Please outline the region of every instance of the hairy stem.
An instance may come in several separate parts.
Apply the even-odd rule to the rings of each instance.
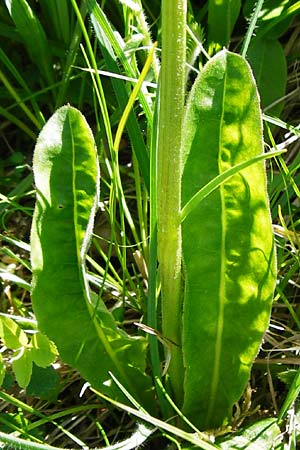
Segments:
[[[158,253],[162,290],[162,324],[164,336],[173,341],[176,345],[171,344],[171,358],[169,373],[177,404],[182,404],[183,369],[181,345],[182,303],[181,270],[181,231],[180,218],[181,196],[181,149],[185,86],[186,18],[186,0],[162,0],[162,60],[161,65],[159,127],[157,161],[157,210],[158,232]]]

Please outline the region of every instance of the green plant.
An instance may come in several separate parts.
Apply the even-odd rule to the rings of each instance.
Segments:
[[[32,373],[32,365],[34,363],[40,367],[45,368],[55,361],[57,355],[57,351],[53,343],[49,342],[46,336],[36,330],[30,339],[18,324],[9,317],[2,315],[0,317],[0,336],[5,346],[13,352],[11,357],[12,367],[17,381],[20,387],[25,388],[28,386]],[[5,373],[4,366],[1,372],[1,385],[3,381]]]
[[[230,418],[232,408],[245,389],[252,363],[258,351],[262,336],[268,324],[275,280],[275,256],[263,164],[254,158],[263,153],[261,118],[255,84],[249,68],[242,57],[224,51],[216,55],[203,69],[191,93],[186,113],[184,113],[185,53],[185,26],[186,2],[164,2],[162,11],[163,51],[158,128],[157,169],[157,231],[159,271],[162,285],[162,328],[164,337],[170,341],[170,380],[177,403],[200,429],[215,428],[226,424]],[[80,114],[73,108],[66,106],[58,110],[41,132],[34,155],[34,168],[37,197],[31,237],[33,278],[33,305],[40,327],[57,345],[62,357],[82,373],[96,389],[118,397],[115,385],[108,378],[109,368],[125,388],[146,408],[153,410],[153,401],[142,400],[144,393],[148,395],[151,386],[149,378],[144,376],[146,338],[127,336],[118,329],[99,295],[93,300],[94,295],[89,290],[85,262],[98,196],[98,167],[92,135]],[[183,224],[183,258],[181,254],[181,196],[184,209],[198,191],[213,179],[233,166],[237,166],[222,182],[217,190],[190,211]],[[238,165],[246,162],[252,165],[240,172]],[[114,142],[114,150],[120,146]]]

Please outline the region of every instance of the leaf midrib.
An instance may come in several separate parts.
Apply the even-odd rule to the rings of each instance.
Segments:
[[[85,268],[84,261],[81,261],[81,246],[83,245],[84,239],[81,241],[80,233],[78,233],[78,215],[76,191],[77,180],[76,179],[76,154],[75,145],[73,137],[73,130],[70,116],[71,112],[70,109],[67,113],[69,130],[70,130],[70,142],[72,157],[72,179],[73,205],[73,223],[76,242],[77,265],[79,272],[79,278],[82,289],[82,293],[96,333],[100,341],[119,374],[133,393],[138,397],[133,385],[127,376],[121,365],[119,363],[114,351],[111,346],[102,328],[99,324],[91,307],[90,306],[89,295],[87,291],[88,287],[84,282],[85,274]]]
[[[222,341],[224,325],[224,309],[225,287],[225,249],[226,227],[224,192],[224,185],[220,185],[221,212],[221,244],[220,253],[221,257],[220,268],[220,279],[218,305],[218,315],[216,331],[216,336],[214,356],[214,362],[210,393],[210,401],[206,420],[207,424],[211,422],[211,418],[213,414],[215,405],[220,376],[220,365],[222,346]],[[220,174],[221,165],[220,158],[221,160],[222,142],[222,130],[225,105],[225,98],[227,74],[227,56],[226,56],[224,76],[223,88],[222,109],[220,121],[218,145],[219,143],[218,154],[218,168]]]

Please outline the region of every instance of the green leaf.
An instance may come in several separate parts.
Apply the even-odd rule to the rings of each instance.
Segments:
[[[0,318],[0,337],[2,338],[4,345],[10,349],[19,349],[19,348],[27,345],[28,341],[27,337],[24,331],[19,327],[15,321],[8,317],[1,315]]]
[[[240,432],[236,436],[218,444],[222,450],[235,450],[239,449],[244,450],[244,449],[251,450],[273,450],[282,440],[283,436],[279,427],[276,422],[276,419],[267,419],[257,422]]]
[[[295,378],[296,373],[297,375],[297,370],[295,369],[287,369],[289,370],[282,371],[277,374],[277,378],[288,386],[292,386],[291,385]]]
[[[26,389],[26,395],[28,396],[37,397],[43,400],[52,401],[56,401],[58,395],[60,391],[60,378],[57,371],[51,366],[44,368],[38,366],[33,363],[32,369],[32,373],[30,381]]]
[[[259,19],[258,21],[256,35],[260,38],[263,36],[268,39],[274,39],[279,38],[282,34],[286,32],[290,25],[293,17],[300,9],[300,4],[298,0],[264,0],[262,9],[259,14]],[[255,6],[256,0],[245,0],[243,7],[243,14],[246,19],[249,18]]]
[[[248,49],[247,56],[253,71],[261,98],[262,109],[264,109],[270,105],[284,97],[286,89],[287,75],[287,68],[285,55],[281,44],[276,40],[272,40],[264,38],[254,38],[251,43]],[[267,110],[268,114],[279,116],[284,106],[283,100],[275,106],[270,109],[268,107]]]
[[[33,335],[31,342],[31,347],[32,345],[31,351],[32,359],[37,366],[44,368],[48,366],[54,362],[58,354],[55,344],[49,340],[46,336],[39,332],[38,332]]]
[[[276,275],[273,237],[266,188],[266,177],[263,161],[248,166],[228,180],[192,209],[182,225],[182,234],[185,280],[185,290],[183,316],[183,350],[185,369],[184,393],[185,397],[183,413],[201,429],[220,427],[230,417],[233,404],[240,398],[247,382],[253,361],[258,351],[262,337],[268,325]],[[184,206],[202,188],[217,176],[238,164],[263,154],[262,121],[256,87],[249,66],[242,57],[224,50],[209,61],[198,77],[189,98],[185,120],[184,170],[182,180],[182,201]]]
[[[278,417],[279,422],[281,422],[285,417],[292,406],[298,397],[299,396],[300,388],[300,369],[298,369],[295,374],[292,382],[291,385],[279,412]]]
[[[44,76],[45,80],[50,84],[54,83],[52,62],[51,61],[50,46],[48,42],[43,28],[40,22],[30,7],[26,0],[5,0],[6,5],[12,19],[32,61],[36,64],[39,69]]]
[[[208,38],[210,45],[214,45],[216,49],[221,49],[223,46],[228,47],[230,40],[231,34],[233,30],[235,23],[239,15],[241,4],[241,0],[209,0],[208,7]]]
[[[26,388],[30,381],[32,370],[32,360],[31,353],[30,349],[24,348],[23,347],[22,351],[12,358],[12,368],[14,372],[18,385],[22,388]]]
[[[124,398],[112,382],[108,372],[114,373],[123,385],[145,405],[152,396],[150,379],[145,374],[146,339],[141,337],[132,338],[117,328],[101,299],[97,299],[96,312],[89,291],[85,268],[85,257],[92,231],[94,217],[99,194],[99,169],[94,139],[91,130],[80,112],[69,106],[64,106],[53,115],[41,131],[34,153],[33,166],[37,195],[31,235],[31,255],[33,274],[32,301],[40,330],[54,341],[63,360],[75,368],[96,388],[112,396]]]
[[[284,148],[283,150],[277,150],[262,154],[254,156],[252,159],[241,162],[236,165],[231,167],[225,171],[221,173],[214,178],[204,186],[195,194],[181,210],[181,222],[183,222],[191,211],[206,197],[211,194],[214,190],[218,188],[229,179],[233,176],[238,173],[243,169],[262,160],[272,158],[286,152]]]

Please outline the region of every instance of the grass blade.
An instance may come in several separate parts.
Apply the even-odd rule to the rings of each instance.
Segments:
[[[26,48],[29,55],[32,60],[38,67],[48,84],[53,84],[54,80],[52,62],[52,58],[49,49],[51,48],[47,40],[43,27],[26,0],[6,0],[6,5]]]
[[[88,3],[90,9],[91,19],[104,56],[105,62],[108,70],[116,74],[120,74],[120,72],[117,61],[118,56],[124,64],[125,70],[128,76],[132,78],[138,78],[137,74],[133,72],[126,59],[124,60],[124,55],[116,39],[106,18],[96,2],[90,1]],[[137,159],[139,163],[140,168],[148,193],[150,188],[149,167],[150,166],[148,153],[135,115],[132,111],[129,115],[126,127]],[[114,77],[111,80],[120,107],[123,111],[128,103],[128,96],[126,88],[123,81]],[[141,91],[138,98],[143,100],[142,106],[148,111],[149,107]],[[152,114],[148,112],[148,123],[152,125]],[[117,49],[116,56],[114,50]]]

